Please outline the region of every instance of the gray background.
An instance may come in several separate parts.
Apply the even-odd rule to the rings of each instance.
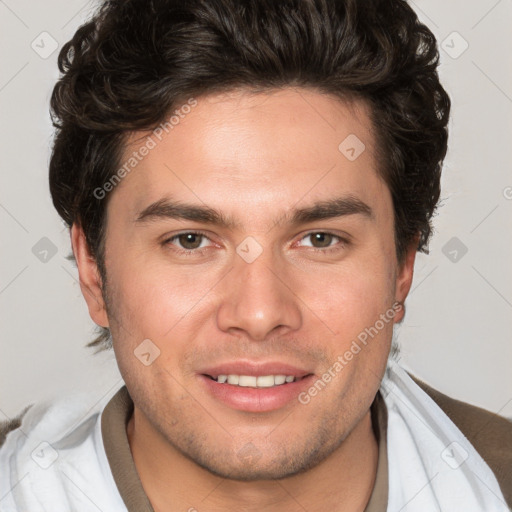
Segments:
[[[453,1],[417,0],[411,4],[439,40],[441,47],[441,78],[453,101],[449,150],[444,169],[443,204],[435,221],[436,230],[429,255],[419,255],[405,322],[396,331],[402,350],[401,364],[446,394],[512,417],[512,345],[510,341],[512,302],[512,234],[511,225],[512,193],[512,96],[511,41],[512,0]],[[58,75],[56,61],[58,50],[92,11],[95,3],[76,0],[48,0],[44,2],[0,0],[0,102],[2,155],[0,179],[0,315],[0,420],[16,415],[25,405],[74,391],[90,390],[91,407],[109,398],[122,383],[112,352],[95,355],[84,345],[92,339],[93,327],[78,285],[76,268],[65,258],[70,249],[68,233],[53,208],[48,190],[47,169],[52,133],[48,112],[49,95]]]

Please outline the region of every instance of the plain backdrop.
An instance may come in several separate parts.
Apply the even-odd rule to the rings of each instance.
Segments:
[[[512,418],[512,346],[510,338],[512,311],[512,71],[511,0],[417,0],[411,4],[439,40],[442,63],[439,74],[453,102],[448,155],[444,166],[442,204],[434,223],[436,230],[428,255],[418,255],[412,291],[408,299],[406,321],[395,331],[402,350],[402,365],[446,394]],[[91,406],[109,398],[122,384],[112,351],[96,355],[84,345],[92,339],[93,327],[79,288],[76,268],[65,258],[70,249],[69,235],[52,206],[46,174],[53,132],[48,113],[50,92],[58,76],[56,61],[59,49],[91,13],[96,4],[79,0],[47,0],[43,2],[4,0],[0,2],[0,117],[1,121],[0,242],[0,421],[18,414],[24,406],[74,391],[90,391]]]

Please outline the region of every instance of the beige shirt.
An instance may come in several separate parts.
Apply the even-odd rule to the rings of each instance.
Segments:
[[[108,403],[103,412],[101,420],[101,426],[104,445],[109,464],[120,494],[129,512],[154,512],[150,502],[143,488],[132,457],[126,431],[126,426],[133,412],[133,403],[125,385],[123,386]],[[386,437],[387,427],[387,412],[385,403],[379,391],[376,396],[371,408],[372,423],[379,446],[376,478],[373,490],[365,512],[381,512],[386,510],[388,499],[388,467]]]

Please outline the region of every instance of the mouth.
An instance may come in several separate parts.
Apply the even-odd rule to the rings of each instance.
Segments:
[[[248,412],[269,412],[299,404],[298,398],[300,393],[307,389],[313,383],[315,376],[311,371],[287,364],[275,362],[259,363],[246,360],[240,360],[207,368],[203,368],[197,375],[200,385],[205,393],[218,405],[227,406],[231,409]]]
[[[250,375],[228,374],[221,374],[215,375],[201,374],[204,376],[220,384],[224,384],[241,387],[252,388],[272,388],[289,384],[300,381],[312,375],[311,373],[300,376],[280,374],[271,375]]]

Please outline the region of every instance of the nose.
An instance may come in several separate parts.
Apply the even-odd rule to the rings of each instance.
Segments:
[[[234,268],[229,274],[223,285],[221,303],[217,311],[217,325],[222,331],[234,334],[242,335],[251,340],[258,341],[264,340],[270,336],[283,335],[290,331],[298,330],[302,323],[302,315],[299,306],[300,299],[294,294],[292,281],[285,268],[285,263],[276,261],[279,258],[264,250],[262,254],[254,261],[250,263],[235,255]]]

